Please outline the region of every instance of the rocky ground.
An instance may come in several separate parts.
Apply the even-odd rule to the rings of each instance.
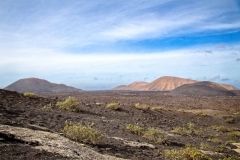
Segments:
[[[239,151],[236,146],[240,141],[240,96],[230,97],[197,97],[175,96],[167,95],[167,92],[130,92],[126,91],[122,92],[112,91],[87,92],[75,93],[43,93],[34,98],[26,97],[19,93],[2,90],[0,90],[0,151],[1,159],[115,159],[164,159],[163,151],[169,149],[178,149],[185,148],[187,145],[194,146],[213,159],[219,159],[235,155],[235,160],[239,155]],[[71,121],[76,124],[80,124],[85,125],[94,123],[93,128],[97,129],[105,135],[103,139],[96,144],[83,144],[72,141],[68,139],[61,133],[66,121]],[[166,135],[168,143],[154,143],[142,137],[126,131],[127,124],[137,124],[145,129],[152,127],[160,129]],[[56,102],[63,100],[69,96],[76,97],[80,103],[80,112],[72,112],[61,110],[55,106]],[[194,125],[194,133],[202,133],[200,134],[193,134],[181,135],[172,131],[176,127],[183,127],[187,128],[189,121]],[[105,108],[107,104],[114,102],[118,103],[120,107],[119,111]],[[145,104],[149,106],[148,110],[139,109],[134,106],[136,103]],[[51,111],[43,110],[43,106],[51,103],[53,107]],[[222,126],[228,131],[222,131],[215,128]],[[152,107],[159,107],[153,111]],[[212,148],[203,147],[208,145]]]

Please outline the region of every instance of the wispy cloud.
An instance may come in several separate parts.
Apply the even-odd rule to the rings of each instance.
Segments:
[[[216,75],[218,76],[215,76],[211,79],[210,80],[214,81],[220,79],[220,75]]]
[[[220,80],[224,81],[229,81],[231,79],[227,78],[224,78]]]
[[[11,3],[1,7],[1,14],[2,24],[0,28],[0,39],[3,47],[27,48],[29,47],[61,49],[78,48],[90,45],[102,45],[106,43],[111,43],[120,40],[136,40],[156,38],[174,37],[178,35],[191,34],[213,30],[225,32],[231,29],[240,29],[240,20],[237,21],[231,17],[239,17],[239,9],[236,4],[238,2],[224,0],[220,2],[214,1],[203,1],[199,2],[195,1],[190,3],[170,0],[158,1],[147,1],[143,0],[139,1],[121,1],[107,2],[102,0],[93,2],[77,1],[71,1],[71,3],[65,3],[64,7],[58,4],[62,2],[56,2],[50,3],[51,6],[47,7],[48,3],[43,2],[41,5],[37,3],[33,6],[36,11],[26,17],[26,15],[17,12],[8,12],[16,8],[9,8]],[[15,21],[7,19],[10,16],[14,17]],[[31,12],[29,8],[19,8],[22,9],[27,9]],[[37,7],[37,5],[43,6],[43,8]],[[233,16],[228,13],[235,13]],[[226,8],[221,10],[217,8]],[[52,6],[52,10],[48,9]]]

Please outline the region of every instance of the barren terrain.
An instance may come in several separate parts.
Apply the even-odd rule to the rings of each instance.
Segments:
[[[164,159],[164,150],[173,149],[180,149],[189,146],[195,147],[213,159],[218,159],[232,156],[239,157],[239,150],[237,146],[240,141],[240,96],[228,97],[203,97],[175,96],[167,95],[167,92],[135,91],[136,92],[120,91],[104,91],[90,92],[68,93],[42,93],[34,98],[26,97],[16,92],[0,90],[0,151],[1,159],[112,159],[116,158],[140,160],[151,159]],[[104,138],[96,144],[83,144],[71,141],[64,137],[61,131],[64,127],[66,121],[71,121],[76,124],[80,124],[85,125],[94,123],[93,127],[104,134]],[[166,135],[167,143],[154,143],[138,135],[128,132],[125,127],[130,124],[136,124],[145,129],[152,127],[159,129]],[[63,100],[69,96],[76,97],[80,103],[80,112],[72,112],[61,110],[55,106],[56,102]],[[191,134],[180,134],[173,131],[176,127],[187,127],[190,121],[194,126]],[[117,102],[121,109],[113,110],[105,108],[107,103]],[[44,110],[43,106],[50,103],[54,106],[51,111]],[[136,103],[148,105],[147,109],[135,108]],[[222,127],[225,130],[218,130]],[[205,146],[211,146],[210,148]]]

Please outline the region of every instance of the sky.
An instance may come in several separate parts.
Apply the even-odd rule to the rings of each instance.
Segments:
[[[240,0],[203,0],[199,1],[191,0],[111,0],[66,0],[6,0],[0,2],[0,88],[3,88],[20,79],[34,77],[47,80],[56,83],[61,83],[86,90],[105,90],[121,85],[129,84],[135,81],[143,81],[150,82],[162,76],[172,76],[203,81],[211,81],[231,85],[240,88]]]

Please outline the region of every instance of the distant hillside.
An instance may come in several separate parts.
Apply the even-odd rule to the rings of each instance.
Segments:
[[[147,90],[164,91],[169,91],[174,89],[184,84],[189,84],[197,82],[198,81],[187,79],[181,78],[169,76],[163,76],[165,77],[161,77],[157,79],[145,86],[143,90]]]
[[[228,90],[220,85],[216,83],[205,81],[201,82],[200,82],[189,84],[185,84],[173,90],[168,94],[173,95],[178,95],[195,96],[236,96],[236,94]]]
[[[146,82],[134,82],[128,85],[121,85],[114,88],[111,90],[134,90],[132,91],[137,90],[143,90],[141,89],[149,83]]]
[[[25,79],[21,79],[11,84],[5,88],[4,88],[5,90],[16,91],[22,93],[27,91],[32,92],[78,92],[82,90],[80,89],[79,89],[61,84],[52,83],[48,81],[43,79],[33,78],[27,78]]]
[[[185,84],[190,84],[198,82],[199,81],[194,80],[181,78],[177,77],[169,76],[164,76],[157,79],[150,83],[144,82],[134,82],[129,85],[122,85],[114,88],[111,90],[131,90],[148,91],[170,91],[176,88]],[[222,84],[218,84],[228,90],[239,90],[235,87],[230,85]]]

